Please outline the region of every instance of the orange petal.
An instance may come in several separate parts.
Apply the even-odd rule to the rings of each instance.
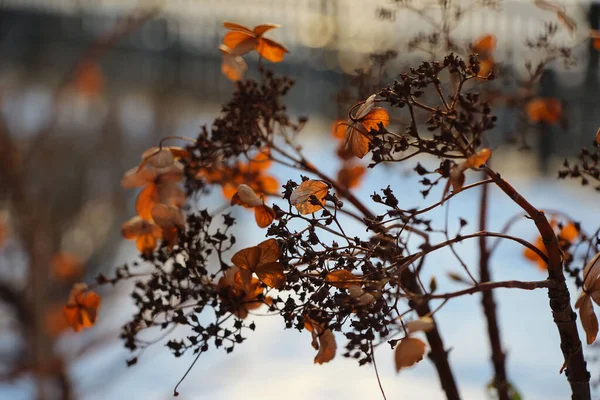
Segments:
[[[236,56],[229,54],[223,54],[223,60],[221,66],[221,72],[230,80],[235,82],[243,79],[248,69],[247,63],[240,56]]]
[[[298,211],[302,214],[308,214],[316,212],[322,208],[329,189],[328,185],[320,181],[312,180],[308,180],[301,183],[292,193],[290,197],[290,203],[295,206]],[[314,195],[320,204],[312,204],[310,200]]]
[[[496,43],[497,41],[495,35],[487,34],[477,39],[473,44],[473,50],[477,53],[488,53],[493,51],[496,47]]]
[[[357,157],[362,159],[369,151],[369,147],[370,139],[367,134],[362,132],[364,129],[360,123],[356,122],[347,128],[346,132],[346,136],[344,144],[344,148],[349,151]]]
[[[333,286],[340,288],[348,288],[350,285],[355,284],[361,279],[350,272],[346,270],[337,270],[326,274],[325,281],[329,283]]]
[[[272,262],[262,265],[255,271],[259,279],[268,286],[270,287],[279,289],[285,282],[285,277],[282,266],[279,262]]]
[[[277,193],[280,188],[278,182],[274,177],[270,176],[261,176],[258,180],[258,184],[260,188],[259,190],[261,193],[268,194],[273,194]]]
[[[156,203],[152,209],[152,217],[155,222],[159,226],[164,229],[171,229],[175,227],[182,228],[185,226],[185,217],[182,210],[179,208],[160,203]]]
[[[332,125],[331,132],[332,130],[332,136],[337,139],[341,139],[345,138],[347,126],[345,121],[341,120],[336,120]]]
[[[288,51],[283,45],[273,40],[262,37],[258,39],[257,52],[264,58],[272,62],[281,62]]]
[[[254,271],[258,264],[262,253],[261,249],[255,246],[243,249],[234,254],[231,260],[234,265],[241,269],[244,269],[250,271]]]
[[[136,242],[136,247],[140,253],[145,254],[151,254],[155,249],[157,245],[157,240],[153,235],[149,234],[144,234],[137,237]]]
[[[80,278],[83,273],[83,262],[76,255],[63,252],[53,256],[51,260],[51,270],[53,275],[57,278],[64,281],[68,281]]]
[[[138,214],[142,219],[147,220],[152,220],[152,209],[159,200],[159,195],[156,184],[150,184],[145,187],[139,194],[136,201],[136,210]]]
[[[409,367],[417,363],[423,359],[425,353],[426,347],[425,343],[418,338],[406,337],[400,341],[395,350],[395,362],[396,370],[399,371],[403,368]]]
[[[268,31],[274,29],[278,28],[281,26],[278,24],[260,24],[262,25],[255,26],[253,30],[254,34],[258,36],[262,35]]]
[[[587,345],[592,344],[596,339],[598,333],[599,327],[598,321],[593,309],[593,305],[590,297],[584,292],[583,292],[578,299],[574,307],[579,310],[580,319],[583,327],[586,333]]]
[[[469,157],[466,161],[466,165],[470,168],[478,168],[482,165],[486,163],[492,155],[492,151],[488,148],[484,148],[479,151],[475,154]]]
[[[249,40],[256,41],[254,33],[250,31],[238,30],[233,30],[227,33],[226,33],[223,39],[223,44],[231,50],[233,50],[242,43]]]
[[[360,121],[368,133],[372,129],[377,130],[380,122],[384,127],[387,127],[389,123],[389,116],[388,111],[380,107],[376,107],[363,118]]]
[[[261,205],[254,208],[255,214],[255,219],[259,227],[264,228],[268,227],[272,223],[276,216],[275,211],[270,207],[265,205]]]
[[[259,264],[264,264],[277,261],[280,255],[280,249],[277,240],[273,239],[267,239],[256,246],[261,250]]]
[[[362,165],[356,165],[354,166],[347,166],[341,169],[338,173],[338,179],[339,183],[348,188],[354,188],[358,186],[361,179],[366,172],[366,168]]]
[[[562,238],[570,242],[571,242],[575,241],[578,237],[579,236],[579,232],[576,227],[572,222],[568,222],[570,223],[565,224],[561,230],[560,233],[561,238]]]
[[[319,350],[316,356],[315,355],[314,363],[321,364],[331,361],[335,356],[337,349],[337,345],[333,333],[330,329],[326,329],[319,337]]]
[[[223,24],[224,27],[230,30],[232,30],[241,31],[246,33],[249,35],[254,34],[254,32],[245,26],[242,25],[237,23],[225,21]]]

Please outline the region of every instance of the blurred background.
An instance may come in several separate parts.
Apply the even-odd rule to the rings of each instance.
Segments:
[[[389,82],[410,65],[443,54],[410,47],[411,40],[432,30],[426,19],[441,18],[435,1],[404,2],[343,0],[164,1],[1,0],[0,5],[0,399],[167,399],[191,362],[191,354],[176,360],[161,342],[148,349],[133,368],[125,367],[129,355],[118,340],[119,328],[133,312],[127,283],[101,289],[103,300],[96,327],[75,335],[63,319],[62,308],[73,282],[91,282],[98,273],[110,274],[115,267],[138,258],[134,243],[121,239],[120,224],[134,214],[134,193],[120,188],[121,175],[139,162],[139,155],[167,135],[195,137],[203,124],[210,124],[235,87],[221,73],[221,54],[217,49],[225,32],[222,21],[235,21],[251,27],[269,21],[283,26],[269,34],[291,50],[282,63],[271,66],[274,71],[297,80],[286,101],[292,115],[310,117],[301,139],[307,154],[324,169],[335,172],[339,167],[330,125],[346,113],[337,100],[358,70],[368,71],[374,66],[371,54],[395,49],[399,54],[386,65],[382,81]],[[534,96],[558,98],[563,108],[560,124],[531,124],[521,108],[500,103],[495,109],[500,121],[493,134],[494,164],[537,207],[564,210],[591,231],[599,225],[596,193],[573,182],[556,182],[556,172],[565,157],[572,158],[593,141],[600,122],[598,54],[588,34],[600,24],[600,4],[571,2],[558,4],[576,23],[575,29],[561,30],[551,40],[573,49],[575,64],[567,66],[559,60],[547,64],[540,83],[529,88]],[[308,332],[285,331],[281,319],[257,317],[257,332],[231,355],[213,351],[202,357],[180,389],[182,399],[371,399],[380,396],[372,366],[360,367],[340,356],[329,365],[315,366]],[[524,399],[566,399],[570,394],[565,378],[557,374],[563,362],[544,293],[499,292],[497,298],[509,377]],[[525,64],[544,58],[526,45],[558,20],[555,13],[543,11],[531,1],[453,1],[465,13],[451,37],[464,48],[481,36],[492,33],[498,40],[494,55],[502,90],[521,90],[517,82],[527,79]],[[492,377],[485,326],[477,296],[453,300],[437,316],[464,399],[487,399],[486,386]],[[428,361],[395,375],[391,351],[383,346],[378,351],[378,363],[388,398],[444,399],[433,366]],[[425,206],[410,165],[370,171],[357,192],[364,197],[392,183],[403,187],[401,205]],[[545,274],[523,258],[520,248],[505,244],[492,263],[494,279],[540,280]],[[499,229],[508,216],[518,211],[498,193],[493,192],[495,204],[490,211],[490,229]],[[470,191],[452,204],[452,215],[475,220],[478,192]],[[239,245],[251,244],[265,232],[248,224]],[[440,275],[454,268],[441,254],[430,259]],[[476,260],[475,243],[459,246],[466,260]],[[534,228],[524,223],[512,232],[534,239]],[[587,349],[593,378],[598,376],[594,349]],[[506,141],[527,133],[527,145],[504,145]],[[293,172],[273,167],[273,173],[284,183]],[[201,207],[217,208],[223,200],[217,197]],[[441,290],[454,284],[441,277]],[[258,60],[247,56],[251,72]],[[252,217],[235,210],[241,219]]]

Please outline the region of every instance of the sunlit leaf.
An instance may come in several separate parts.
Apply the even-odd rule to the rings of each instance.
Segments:
[[[71,281],[79,279],[83,273],[83,263],[81,259],[75,255],[70,253],[63,252],[53,255],[51,261],[51,269],[53,276],[62,281]]]
[[[182,210],[180,208],[160,203],[156,203],[152,209],[152,218],[156,224],[165,229],[169,229],[174,227],[183,228],[185,225],[185,217]]]
[[[474,51],[477,53],[489,53],[495,50],[496,46],[496,40],[497,42],[495,35],[487,34],[475,40],[472,46]]]
[[[359,282],[360,278],[356,276],[349,271],[345,270],[337,270],[326,274],[325,281],[329,283],[333,286],[340,288],[347,288],[351,285]]]
[[[376,107],[364,117],[360,119],[360,121],[368,133],[372,129],[378,130],[379,124],[381,124],[384,126],[382,127],[387,127],[389,123],[389,114],[384,108]]]
[[[308,180],[301,183],[292,193],[290,197],[290,203],[295,206],[298,211],[302,214],[308,214],[316,212],[322,208],[329,189],[328,185],[321,181],[312,180]],[[311,198],[316,198],[318,204],[314,204],[311,202]]]
[[[285,55],[288,51],[286,47],[279,43],[273,40],[266,38],[262,37],[258,39],[257,52],[264,58],[274,63],[282,61]]]
[[[594,312],[593,308],[593,304],[591,298],[584,292],[582,292],[575,305],[575,309],[579,309],[579,314],[582,325],[586,333],[587,345],[592,344],[596,339],[598,332],[599,327],[597,318]]]
[[[149,184],[140,192],[137,198],[136,203],[136,209],[137,213],[142,219],[147,220],[152,220],[152,209],[154,205],[158,203],[159,199],[159,195],[157,187],[155,184]]]
[[[532,122],[543,122],[549,124],[554,124],[558,122],[562,115],[562,105],[559,100],[552,98],[537,98],[531,100],[526,104],[525,108],[528,118]]]
[[[280,288],[285,282],[285,277],[283,269],[279,262],[271,262],[261,265],[256,269],[256,273],[260,281],[261,281],[270,287],[276,288]]]
[[[470,168],[478,168],[482,165],[486,163],[492,155],[492,151],[489,148],[485,148],[480,150],[475,154],[469,157],[466,161],[466,165]]]
[[[79,283],[73,286],[67,303],[63,308],[63,312],[68,324],[77,332],[85,328],[91,327],[95,324],[97,316],[97,312],[101,302],[101,297],[97,294],[87,289],[87,284]]]
[[[348,150],[357,157],[362,159],[369,151],[369,145],[371,140],[363,125],[358,122],[355,122],[346,128],[346,135],[344,143],[344,149]]]
[[[350,189],[358,187],[362,178],[366,172],[366,168],[362,165],[352,165],[350,166],[346,166],[338,172],[338,180],[340,184]]]
[[[425,354],[426,346],[424,342],[417,338],[409,337],[405,337],[407,338],[401,339],[395,350],[395,361],[396,371],[399,372],[403,368],[410,367],[422,360]]]
[[[264,228],[268,227],[272,223],[276,216],[275,211],[270,207],[265,205],[261,205],[254,208],[256,222],[259,227]]]

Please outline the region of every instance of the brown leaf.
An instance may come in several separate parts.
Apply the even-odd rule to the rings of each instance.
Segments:
[[[478,168],[482,165],[486,163],[491,156],[492,155],[492,151],[488,148],[484,148],[479,151],[475,154],[469,157],[466,161],[466,166],[469,168]]]
[[[326,274],[325,281],[329,283],[333,286],[340,288],[349,288],[351,284],[356,284],[361,279],[350,272],[346,270],[337,270]]]
[[[575,305],[575,309],[579,309],[579,314],[582,325],[586,333],[587,343],[588,345],[593,343],[596,339],[598,332],[599,328],[598,321],[593,309],[593,305],[590,297],[584,292],[582,292]]]
[[[148,221],[152,219],[152,209],[159,200],[159,195],[157,187],[155,184],[149,184],[140,192],[137,198],[136,203],[136,210],[138,215],[143,219]]]
[[[258,244],[257,247],[261,250],[261,254],[259,264],[265,264],[270,262],[274,262],[278,260],[280,255],[280,249],[277,240],[271,238],[264,241]]]
[[[312,180],[308,180],[301,183],[292,193],[290,197],[290,203],[296,207],[300,214],[308,214],[313,213],[321,209],[325,201],[324,199],[327,195],[329,189],[328,185],[321,181]],[[317,205],[311,203],[311,196],[315,196],[321,204]]]
[[[257,52],[264,58],[270,61],[275,63],[283,61],[284,56],[288,51],[288,49],[280,43],[275,41],[271,39],[260,37],[258,40],[257,48]]]
[[[170,229],[175,227],[182,228],[185,226],[185,217],[181,209],[173,206],[167,205],[160,203],[156,203],[152,209],[151,215],[156,224],[165,229]]]
[[[254,208],[255,214],[255,219],[258,226],[262,228],[268,227],[272,223],[276,216],[275,211],[270,207],[265,205],[261,205]]]
[[[366,168],[362,165],[346,166],[338,172],[338,180],[340,184],[350,189],[357,187],[360,183],[361,179],[366,172]]]
[[[329,329],[326,329],[319,337],[319,350],[317,354],[314,359],[314,363],[322,364],[331,361],[335,357],[337,346],[333,332]]]
[[[261,249],[255,246],[243,249],[234,254],[231,260],[234,265],[241,269],[244,269],[253,272],[259,263],[260,258],[262,253]]]
[[[424,342],[417,338],[407,337],[400,341],[395,350],[395,361],[396,371],[399,372],[403,368],[410,367],[422,360],[425,354],[426,346]]]
[[[495,50],[497,41],[495,35],[488,34],[479,38],[474,42],[472,46],[474,51],[480,55],[484,55],[492,52]]]
[[[346,135],[344,143],[344,149],[349,151],[357,157],[362,159],[369,151],[369,144],[371,140],[367,132],[362,124],[358,122],[355,122],[346,128]]]
[[[256,273],[260,281],[261,281],[270,287],[279,289],[285,282],[285,276],[282,267],[279,262],[271,262],[262,265],[256,269]]]
[[[246,73],[248,68],[247,64],[242,57],[238,55],[234,55],[228,47],[222,44],[219,48],[221,52],[223,57],[221,67],[221,72],[229,79],[234,82],[243,79]]]
[[[101,302],[101,297],[97,294],[87,289],[87,284],[79,283],[73,286],[67,303],[63,308],[64,315],[69,325],[77,332],[85,328],[91,327],[95,324],[97,316],[97,312]]]
[[[378,130],[380,122],[384,127],[387,127],[389,123],[389,115],[387,111],[383,108],[379,107],[374,107],[371,112],[370,112],[364,117],[360,121],[368,133],[372,129]]]

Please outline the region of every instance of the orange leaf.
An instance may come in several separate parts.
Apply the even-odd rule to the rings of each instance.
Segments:
[[[156,203],[152,209],[152,217],[155,222],[159,226],[164,229],[170,229],[175,227],[182,228],[185,226],[185,217],[182,210],[180,208],[160,203]]]
[[[350,189],[358,186],[362,177],[366,172],[366,168],[362,165],[356,165],[354,166],[347,166],[341,169],[338,173],[338,179],[339,183],[346,187]]]
[[[389,123],[389,116],[388,111],[380,107],[376,107],[364,117],[360,121],[368,133],[372,129],[377,130],[380,122],[384,127],[387,127]]]
[[[331,361],[335,356],[337,350],[337,346],[333,332],[329,329],[326,329],[319,337],[319,350],[317,354],[314,359],[314,363],[318,364],[322,364]]]
[[[369,151],[369,145],[370,141],[371,141],[362,124],[355,122],[347,128],[344,146],[345,149],[351,151],[351,153],[358,157],[362,159]]]
[[[257,245],[257,246],[261,251],[260,259],[258,264],[264,264],[277,261],[280,255],[280,249],[277,241],[271,238],[264,241]]]
[[[233,55],[229,48],[222,44],[219,48],[221,50],[223,57],[221,68],[222,73],[229,79],[234,82],[243,79],[247,71],[248,67],[246,62],[238,55]]]
[[[337,139],[341,139],[345,138],[347,126],[344,120],[336,120],[332,125],[331,129],[332,133],[332,136]]]
[[[262,250],[256,246],[254,246],[247,248],[243,249],[234,254],[231,260],[234,265],[241,269],[244,269],[253,272],[258,265],[262,252]]]
[[[582,292],[575,305],[575,308],[579,310],[580,319],[583,327],[586,333],[587,345],[592,344],[596,339],[598,332],[599,328],[598,321],[593,309],[593,305],[590,297],[584,292]]]
[[[273,40],[261,37],[258,40],[257,51],[262,57],[274,63],[283,61],[284,55],[289,51],[286,47],[279,43]]]
[[[487,34],[477,39],[473,44],[473,50],[477,53],[489,53],[493,51],[496,47],[496,43],[497,41],[495,35]]]
[[[275,211],[270,207],[265,205],[261,205],[254,208],[256,222],[259,227],[264,228],[268,226],[272,223],[276,216]]]
[[[224,27],[230,30],[235,30],[244,32],[249,35],[253,35],[254,33],[253,31],[246,27],[240,24],[232,22],[225,21],[223,24]]]
[[[152,253],[155,249],[157,245],[157,241],[155,237],[151,234],[144,234],[137,237],[136,242],[136,246],[139,252],[147,255]]]
[[[321,181],[312,180],[308,180],[301,183],[292,193],[290,197],[290,203],[296,207],[300,214],[308,214],[316,212],[322,208],[329,189],[328,185]],[[315,196],[319,204],[311,204],[311,196]]]
[[[283,269],[279,262],[268,262],[270,263],[263,264],[257,268],[256,273],[260,281],[261,281],[270,287],[279,289],[285,282],[285,277]]]
[[[479,65],[479,70],[477,74],[478,77],[483,78],[487,78],[493,70],[494,64],[494,59],[490,57],[491,58],[481,59]]]
[[[63,312],[68,323],[76,332],[89,327],[93,326],[96,321],[97,311],[101,302],[101,297],[96,293],[87,290],[87,285],[79,283],[74,285],[69,296],[69,300],[63,308]]]
[[[152,219],[152,209],[159,200],[159,196],[157,186],[154,184],[149,184],[140,192],[137,198],[136,203],[136,210],[139,216],[143,219],[148,221]]]
[[[491,156],[492,154],[491,150],[487,148],[484,148],[479,151],[475,154],[470,156],[466,161],[466,165],[470,168],[478,168],[482,165],[486,163]]]
[[[69,281],[80,278],[83,273],[83,262],[76,256],[69,253],[62,252],[53,256],[51,260],[51,269],[54,276],[60,280]]]
[[[425,354],[426,346],[424,342],[417,338],[407,337],[400,341],[395,350],[395,361],[396,371],[399,372],[403,368],[410,367],[422,360]]]
[[[346,270],[337,270],[326,274],[325,281],[329,283],[333,286],[340,288],[347,288],[351,286],[349,285],[355,284],[361,279],[350,272]]]
[[[578,232],[576,225],[571,222],[569,222],[564,225],[559,234],[561,238],[568,241],[568,242],[572,242],[576,240],[577,239],[579,235],[579,230]]]
[[[552,98],[537,98],[527,102],[525,109],[528,117],[531,122],[544,122],[550,124],[554,124],[558,122],[562,114],[562,106],[559,100]]]
[[[76,90],[86,96],[98,95],[103,89],[105,84],[104,77],[101,70],[97,64],[90,62],[85,62],[76,69],[74,81]]]
[[[542,270],[546,270],[547,266],[543,259],[534,251],[528,248],[525,248],[524,253],[525,258],[529,260],[537,263],[538,267]],[[538,236],[535,242],[535,246],[540,249],[543,254],[546,254],[545,246],[541,237],[542,236]]]
[[[136,216],[122,224],[122,234],[125,239],[132,240],[143,234],[151,234],[159,239],[161,236],[160,228],[152,222],[144,220],[140,216]]]
[[[281,26],[278,24],[262,24],[253,28],[253,33],[258,36],[261,36],[268,31],[274,29],[278,28]]]
[[[223,41],[224,45],[231,49],[232,53],[239,56],[248,52],[252,50],[256,47],[257,40],[252,33],[248,33],[243,31],[239,31],[235,30],[227,33],[224,37]]]

